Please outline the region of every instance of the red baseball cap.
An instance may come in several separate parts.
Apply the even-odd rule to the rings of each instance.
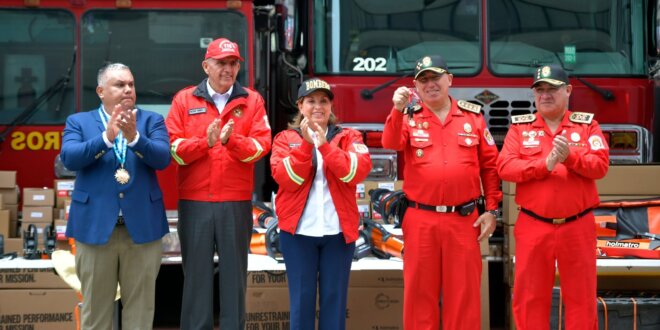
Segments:
[[[225,38],[219,38],[211,42],[207,48],[205,60],[210,58],[217,59],[221,59],[232,56],[238,58],[241,62],[244,59],[240,56],[239,49],[237,44]]]

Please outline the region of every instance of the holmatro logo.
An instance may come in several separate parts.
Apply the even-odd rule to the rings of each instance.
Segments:
[[[635,242],[627,242],[611,241],[607,241],[606,244],[607,247],[611,247],[628,248],[639,248],[640,246],[640,244]]]

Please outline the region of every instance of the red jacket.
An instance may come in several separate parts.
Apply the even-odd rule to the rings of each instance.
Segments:
[[[176,94],[166,120],[166,124],[170,137],[172,158],[178,163],[179,198],[184,200],[207,201],[239,201],[250,200],[253,189],[253,181],[254,163],[270,151],[271,133],[262,97],[257,93],[235,82],[232,93],[222,113],[219,113],[206,88],[206,79],[197,86],[185,88]],[[219,141],[210,149],[207,143],[207,129],[210,123],[218,117],[222,118],[220,128],[231,119],[235,120],[233,132],[227,143],[223,146]]]
[[[438,117],[423,105],[421,111],[415,113],[412,119],[393,108],[386,121],[382,138],[382,143],[385,148],[403,151],[405,164],[403,189],[409,199],[416,202],[431,205],[443,205],[456,206],[478,198],[482,193],[482,184],[486,201],[486,210],[496,210],[502,198],[499,178],[496,171],[497,147],[477,106],[463,101],[459,103],[452,99],[451,108],[443,124]]]
[[[322,154],[324,172],[332,199],[336,209],[343,234],[347,243],[355,241],[358,236],[359,217],[355,195],[356,184],[365,179],[369,173],[372,166],[367,147],[363,143],[362,135],[355,130],[336,126],[328,126],[327,142],[317,149]],[[279,228],[294,235],[300,219],[303,213],[316,171],[316,159],[313,145],[305,141],[299,131],[289,129],[278,134],[275,138],[270,161],[273,178],[280,185],[275,201]]]
[[[599,201],[595,180],[606,176],[609,164],[609,150],[597,121],[591,121],[592,114],[566,112],[560,126],[555,134],[551,133],[541,115],[528,115],[514,116],[513,121],[518,123],[510,126],[498,161],[498,169],[501,179],[516,183],[516,204],[546,218],[559,218],[571,216],[597,205]],[[553,147],[552,142],[556,134],[564,134],[569,140],[570,153],[564,163],[558,163],[552,171],[547,170],[545,160]]]

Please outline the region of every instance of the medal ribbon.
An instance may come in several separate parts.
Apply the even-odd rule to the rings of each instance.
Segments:
[[[122,132],[120,130],[114,141],[113,147],[115,155],[121,166],[123,168],[126,160],[127,144],[127,140],[123,136]],[[98,110],[104,127],[107,131],[107,124],[109,120],[109,116],[107,114],[103,109],[102,105]]]

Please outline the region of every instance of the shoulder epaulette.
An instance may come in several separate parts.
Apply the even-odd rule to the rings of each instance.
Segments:
[[[574,112],[568,117],[571,122],[587,124],[591,124],[592,120],[593,120],[594,114],[590,113],[580,112]]]
[[[481,114],[481,106],[464,100],[458,100],[457,105],[460,109],[478,114]]]
[[[530,123],[535,121],[536,120],[536,116],[533,114],[523,114],[525,115],[520,115],[512,116],[511,119],[513,124]]]

